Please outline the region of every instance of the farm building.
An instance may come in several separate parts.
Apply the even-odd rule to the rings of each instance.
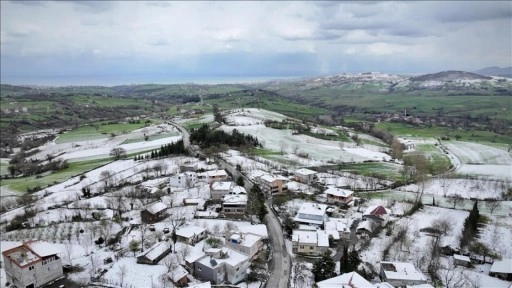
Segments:
[[[161,241],[163,242],[158,242],[156,243],[147,250],[146,251],[141,253],[136,256],[137,260],[137,263],[142,264],[156,265],[162,259],[166,256],[171,252],[171,246],[166,242]]]
[[[489,275],[495,277],[508,281],[512,281],[512,259],[510,258],[505,258],[503,259],[494,261],[490,270]]]
[[[148,223],[154,223],[159,221],[166,217],[166,213],[167,207],[164,203],[160,202],[156,202],[148,208],[141,211],[141,218],[143,222]]]

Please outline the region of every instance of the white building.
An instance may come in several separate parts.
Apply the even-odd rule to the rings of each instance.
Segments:
[[[172,187],[189,188],[194,187],[197,182],[197,174],[194,172],[187,171],[170,177],[169,182],[170,186]]]
[[[186,226],[176,229],[176,233],[178,241],[191,245],[196,243],[207,237],[206,229],[198,226],[189,225],[191,226]]]
[[[294,230],[292,236],[292,250],[294,253],[310,255],[320,255],[329,249],[329,235],[322,231],[312,231]]]
[[[311,183],[314,179],[315,175],[317,172],[306,168],[302,168],[297,170],[296,170],[294,174],[295,181],[305,184],[307,184]]]
[[[223,195],[224,196],[232,193],[234,188],[235,188],[235,183],[233,182],[212,182],[214,183],[210,183],[210,191],[211,199],[216,200],[221,200]]]
[[[247,202],[248,200],[247,195],[243,194],[228,194],[230,195],[226,195],[222,196],[222,212],[226,214],[245,214],[247,206]]]
[[[327,205],[307,202],[302,204],[302,205],[294,219],[294,220],[300,224],[306,224],[314,226],[319,227],[323,225],[326,219],[326,213]]]
[[[382,261],[380,266],[380,276],[382,281],[390,284],[395,287],[405,287],[409,285],[413,285],[426,284],[427,280],[426,276],[416,269],[412,263],[400,262],[390,262]]]
[[[375,288],[379,286],[373,285],[360,275],[356,272],[350,272],[331,278],[318,282],[316,284],[318,288],[343,288],[347,287],[354,288]]]
[[[226,241],[225,246],[242,253],[252,258],[261,248],[263,244],[262,237],[258,235],[251,233],[245,233],[230,231],[226,232]]]
[[[324,226],[324,230],[327,231],[336,231],[338,234],[340,239],[350,239],[351,232],[350,227],[350,222],[348,219],[338,218],[329,218],[329,221],[325,222]]]
[[[37,241],[31,241],[2,252],[4,265],[6,276],[6,281],[17,287],[24,287],[31,288],[40,287],[63,276],[62,262],[59,255],[61,252],[56,246],[49,243]]]
[[[239,283],[245,280],[247,276],[247,270],[250,266],[249,257],[246,255],[229,248],[224,248],[220,249],[210,249],[205,251],[205,255],[194,262],[194,273],[197,278],[209,281],[215,284],[226,282],[233,284]]]

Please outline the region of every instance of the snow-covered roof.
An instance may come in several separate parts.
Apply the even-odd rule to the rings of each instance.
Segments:
[[[213,170],[211,171],[207,171],[200,173],[198,173],[198,175],[212,177],[228,176],[228,175],[225,170]]]
[[[224,205],[246,205],[248,200],[247,199],[247,195],[240,194],[238,195],[226,195],[221,198],[223,198],[222,201]]]
[[[198,262],[208,267],[214,268],[212,267],[225,263],[233,267],[237,266],[241,263],[249,260],[249,257],[241,253],[229,248],[222,248],[222,251],[227,254],[227,257],[225,258],[203,257],[196,262]],[[214,266],[211,260],[215,260],[215,264]]]
[[[55,245],[51,243],[39,241],[35,241],[33,242],[29,242],[24,244],[29,247],[29,249],[33,251],[33,252],[41,257],[44,257],[56,254],[62,253],[62,251]]]
[[[425,281],[427,280],[425,275],[418,271],[412,263],[402,262],[391,262],[381,261],[381,266],[385,269],[383,269],[387,279],[395,279],[410,280]]]
[[[324,225],[324,229],[327,230],[335,230],[339,232],[350,232],[349,225],[349,221],[348,219],[334,218],[329,218],[329,221],[325,222]]]
[[[505,258],[501,260],[495,260],[489,272],[498,273],[512,274],[512,259],[510,258]]]
[[[198,226],[194,226],[190,225],[192,226],[188,226],[180,227],[180,228],[176,230],[176,235],[186,238],[189,238],[195,236],[193,235],[198,235],[206,231],[206,229]]]
[[[298,215],[302,213],[303,214],[313,215],[317,215],[324,216],[327,208],[327,205],[323,204],[319,204],[310,202],[305,202],[307,203],[303,203],[297,214]]]
[[[361,276],[356,272],[350,272],[331,278],[318,282],[316,284],[318,288],[343,288],[347,287],[356,288],[372,288],[376,287]]]
[[[299,244],[314,244],[319,247],[329,247],[329,235],[327,234],[323,231],[317,230],[319,231],[309,231],[297,230],[293,230],[292,239],[293,242],[297,242]]]
[[[390,214],[391,212],[390,210],[381,205],[373,205],[369,207],[368,207],[363,214],[364,215],[373,215],[378,216],[386,214]]]
[[[356,229],[357,230],[363,229],[369,231],[369,232],[373,232],[373,230],[371,226],[371,221],[360,221]]]
[[[162,241],[163,242],[158,242],[156,243],[147,250],[146,251],[141,253],[136,256],[137,258],[140,257],[144,256],[148,259],[150,260],[154,260],[164,253],[170,249],[170,245],[166,242]]]
[[[353,193],[353,191],[352,191],[331,186],[325,192],[326,194],[335,195],[333,196],[347,197],[352,195]]]
[[[318,245],[320,247],[329,247],[329,235],[325,233],[323,232],[325,231],[317,231]]]
[[[456,260],[467,262],[471,262],[470,258],[467,256],[456,254],[454,254],[453,257]]]
[[[340,238],[339,232],[336,230],[321,230],[317,232],[320,233],[325,233],[329,238],[329,236],[333,238],[333,240],[339,240]]]
[[[266,174],[260,177],[260,179],[264,181],[269,183],[275,181],[276,179],[276,178],[268,174]]]
[[[243,187],[241,186],[237,186],[233,188],[232,193],[235,194],[246,194],[246,189]]]
[[[195,216],[201,218],[201,217],[206,218],[217,218],[219,214],[217,212],[211,211],[196,211],[195,214]]]
[[[202,283],[191,283],[190,282],[189,287],[198,288],[211,288],[212,286],[210,282],[206,282]]]
[[[266,225],[262,224],[256,224],[258,225],[254,225],[240,226],[239,225],[238,230],[243,233],[250,233],[258,235],[265,239],[268,238],[268,231]]]
[[[212,182],[211,189],[214,190],[231,190],[233,188],[234,182],[214,182],[213,184]]]
[[[258,235],[250,233],[235,233],[230,236],[230,239],[237,240],[241,240],[240,244],[239,245],[246,247],[251,247],[256,243],[262,239],[262,237]]]
[[[155,203],[146,210],[152,214],[155,214],[167,209],[167,206],[162,202],[159,202]]]
[[[177,266],[168,273],[169,278],[171,278],[173,282],[176,282],[180,280],[189,274],[187,270],[183,267],[180,265]],[[195,287],[194,285],[193,287]]]
[[[296,175],[307,176],[314,174],[318,173],[317,172],[306,168],[302,168],[295,171],[295,173]]]

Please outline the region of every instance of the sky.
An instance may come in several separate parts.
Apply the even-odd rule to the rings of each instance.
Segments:
[[[371,2],[349,1],[275,1],[189,2],[139,1],[5,1],[0,2],[1,19],[0,83],[64,85],[74,81],[90,84],[129,84],[116,82],[134,82],[171,83],[180,79],[234,79],[298,77],[371,71],[404,74],[418,74],[452,70],[474,71],[489,66],[512,67],[512,1],[466,1]]]

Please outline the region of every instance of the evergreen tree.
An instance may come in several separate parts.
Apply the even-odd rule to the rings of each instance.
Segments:
[[[324,281],[322,280],[328,279],[335,276],[335,263],[327,250],[321,257],[314,262],[313,267],[312,274],[313,272],[315,282]]]
[[[244,178],[241,176],[239,176],[236,181],[236,183],[239,187],[240,186],[244,187],[245,185]]]
[[[356,271],[357,270],[360,263],[361,263],[361,259],[359,258],[359,254],[357,250],[354,249],[353,248],[349,254],[349,260],[350,266],[352,269],[352,271]]]
[[[340,272],[341,274],[345,273],[352,272],[349,261],[349,256],[348,249],[347,245],[344,245],[343,248],[343,254],[340,260]]]
[[[294,230],[299,228],[299,224],[295,221],[293,219],[288,213],[286,213],[283,220],[283,228],[288,237],[292,237],[291,236]]]

